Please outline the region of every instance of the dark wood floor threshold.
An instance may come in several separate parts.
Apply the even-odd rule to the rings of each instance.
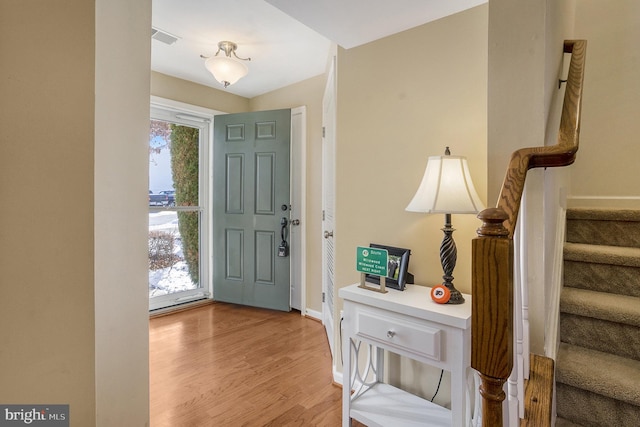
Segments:
[[[210,299],[204,299],[196,301],[156,310],[150,311],[149,316],[151,318],[155,318],[165,316],[184,311],[215,303]]]
[[[554,377],[554,360],[540,355],[530,354],[530,372],[529,379],[525,381],[525,417],[520,424],[521,427],[550,427],[551,423],[552,401]]]

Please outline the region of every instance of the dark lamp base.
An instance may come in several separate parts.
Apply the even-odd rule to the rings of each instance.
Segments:
[[[447,304],[462,304],[466,301],[465,300],[461,293],[451,284],[450,286],[446,284],[444,285],[449,289],[450,293],[450,298]]]
[[[457,259],[457,249],[452,235],[454,230],[451,225],[451,214],[445,214],[445,224],[442,230],[444,234],[443,240],[440,247],[440,254],[441,262],[444,274],[443,277],[443,284],[450,292],[450,298],[447,304],[461,304],[465,302],[465,300],[462,295],[454,286],[452,282],[454,278],[453,273]]]

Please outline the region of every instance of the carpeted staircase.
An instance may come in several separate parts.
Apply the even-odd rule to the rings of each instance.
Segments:
[[[567,213],[567,236],[564,252],[564,283],[560,304],[560,346],[556,362],[557,426],[614,427],[640,427],[640,211],[629,210],[571,209]]]

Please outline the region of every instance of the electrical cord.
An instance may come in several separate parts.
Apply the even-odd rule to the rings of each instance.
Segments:
[[[441,370],[441,372],[438,384],[435,392],[433,396],[430,400],[430,402],[434,402],[433,401],[437,394],[439,390],[443,376],[444,370]]]
[[[342,336],[342,324],[344,319],[345,318],[341,317],[340,322],[339,328],[340,328],[339,332],[340,342],[340,348],[341,364],[344,365],[343,354],[342,341],[343,343]]]

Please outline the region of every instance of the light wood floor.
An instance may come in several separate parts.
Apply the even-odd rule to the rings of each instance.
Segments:
[[[252,426],[339,426],[341,422],[341,388],[332,383],[331,356],[324,328],[320,322],[302,317],[299,312],[286,313],[221,303],[214,304],[150,320],[150,399],[151,427]]]

